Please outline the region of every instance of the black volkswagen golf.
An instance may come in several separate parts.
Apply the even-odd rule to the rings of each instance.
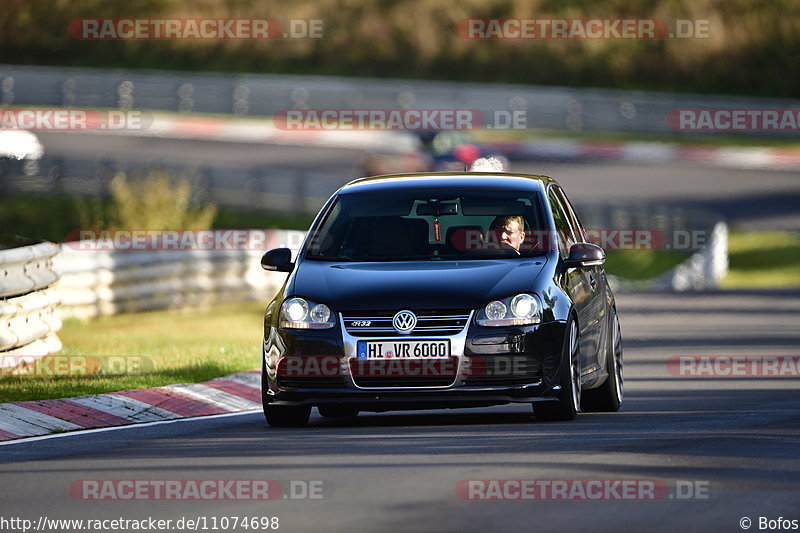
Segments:
[[[582,411],[618,411],[623,397],[622,345],[615,303],[603,269],[605,254],[601,248],[586,242],[584,229],[558,182],[543,176],[497,173],[428,173],[364,178],[350,182],[334,194],[317,215],[294,262],[287,248],[271,250],[261,259],[264,269],[291,273],[265,311],[262,368],[262,392],[265,417],[271,426],[305,426],[314,405],[324,417],[353,417],[361,411],[479,407],[517,402],[532,404],[537,420],[572,420]]]

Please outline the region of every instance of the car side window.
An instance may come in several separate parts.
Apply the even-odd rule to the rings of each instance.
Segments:
[[[548,193],[548,200],[553,214],[561,256],[567,257],[569,249],[576,242],[576,236],[568,215],[558,198],[552,187]]]
[[[571,203],[570,203],[562,189],[554,187],[556,194],[565,210],[568,216],[571,225],[573,229],[574,235],[578,242],[586,242],[585,231]]]

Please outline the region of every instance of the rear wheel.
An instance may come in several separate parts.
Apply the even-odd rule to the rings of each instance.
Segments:
[[[583,411],[598,412],[614,412],[618,411],[622,402],[624,385],[623,374],[623,354],[620,327],[616,310],[614,310],[606,358],[608,377],[601,387],[584,392],[581,405]]]
[[[356,417],[360,411],[355,408],[346,406],[330,405],[323,405],[318,407],[319,414],[323,417],[337,418]]]
[[[561,421],[574,420],[580,410],[581,401],[579,335],[577,323],[572,317],[567,325],[562,354],[562,360],[560,372],[560,390],[557,395],[559,402],[535,402],[534,407],[534,412],[537,419],[544,421]]]

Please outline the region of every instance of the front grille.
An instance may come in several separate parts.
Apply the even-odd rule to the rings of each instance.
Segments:
[[[464,386],[491,386],[518,385],[534,383],[541,380],[541,365],[539,359],[525,354],[468,356],[467,376]]]
[[[459,310],[412,310],[417,316],[417,324],[411,333],[403,336],[433,336],[458,334],[467,326],[470,315],[470,310],[457,309]],[[383,311],[369,311],[355,312],[343,315],[343,322],[347,333],[355,337],[371,337],[387,335],[399,335],[393,326],[391,321],[398,310],[390,311]],[[353,322],[361,322],[362,324],[354,325]]]
[[[360,387],[371,388],[428,387],[445,387],[454,384],[458,371],[458,358],[452,357],[447,359],[433,360],[391,359],[385,360],[350,360],[350,367],[351,374],[356,385]]]

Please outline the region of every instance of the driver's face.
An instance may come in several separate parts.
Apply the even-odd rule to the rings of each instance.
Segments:
[[[509,222],[497,230],[499,234],[501,243],[508,245],[518,251],[524,239],[524,233],[517,222]]]

